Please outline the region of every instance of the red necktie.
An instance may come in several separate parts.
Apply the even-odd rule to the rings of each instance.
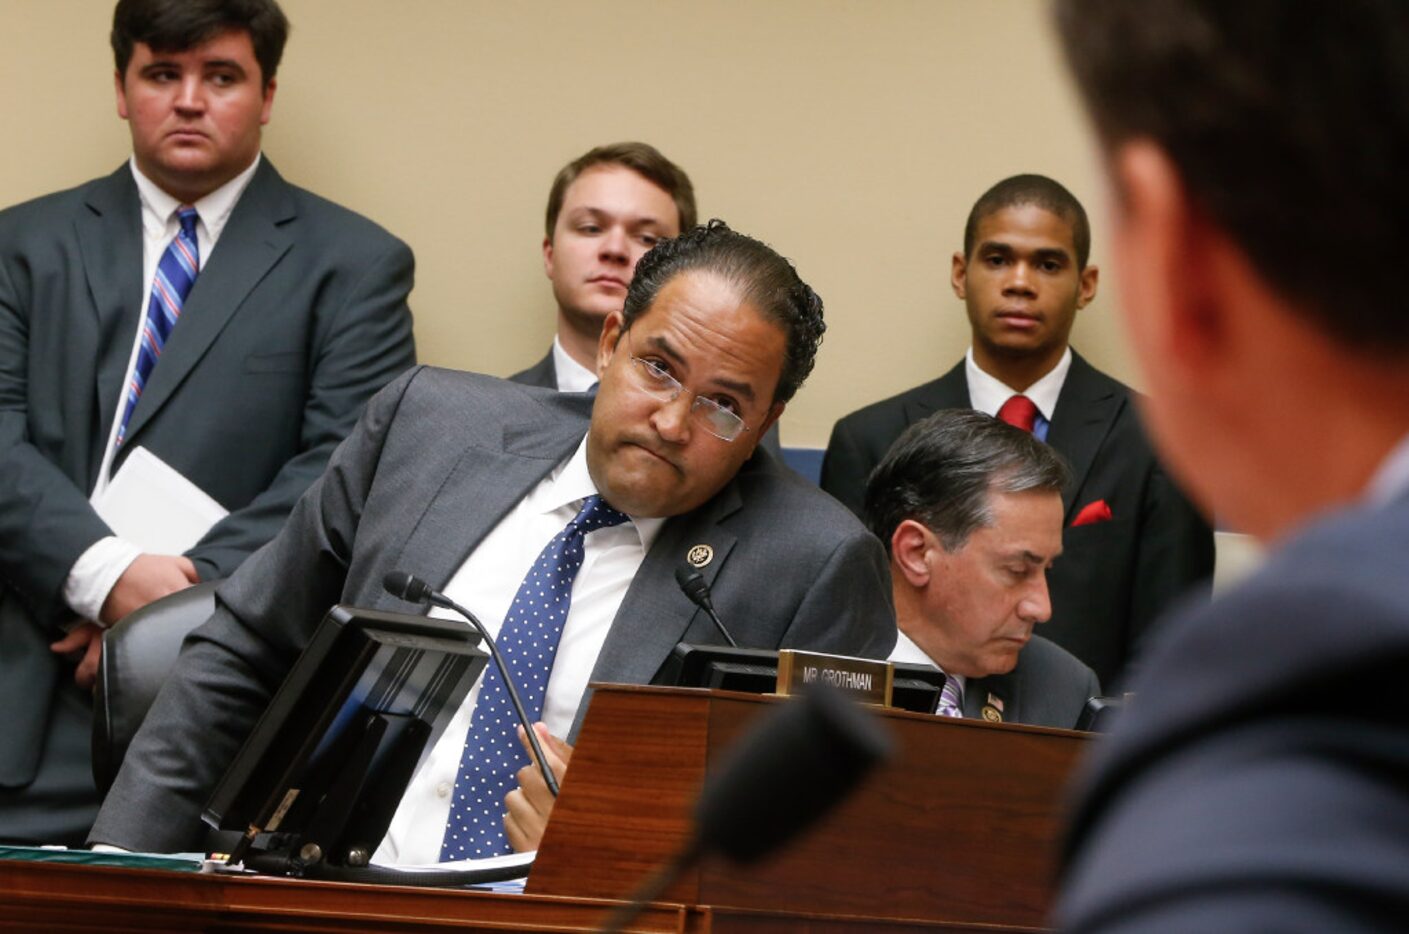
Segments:
[[[1035,404],[1026,396],[1018,394],[1009,398],[1002,406],[997,413],[998,418],[1007,423],[1030,433],[1032,432],[1039,412]]]

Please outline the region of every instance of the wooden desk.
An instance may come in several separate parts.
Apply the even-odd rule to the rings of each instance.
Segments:
[[[585,932],[594,931],[614,902],[589,899],[214,875],[0,860],[0,930],[62,934],[91,931],[106,934],[179,934],[271,931],[289,934],[348,932]],[[1032,929],[864,919],[659,904],[649,907],[629,930],[681,934],[864,934],[1021,931]]]
[[[727,692],[601,685],[596,692],[528,885],[528,895],[218,875],[0,860],[0,932],[280,932],[593,931],[642,878],[688,837],[694,796],[733,739],[779,700]],[[900,752],[839,809],[774,859],[742,869],[709,859],[686,874],[637,920],[631,931],[682,934],[825,934],[1038,931],[1051,898],[1050,875],[1064,781],[1087,742],[1080,734],[888,711],[881,715]]]

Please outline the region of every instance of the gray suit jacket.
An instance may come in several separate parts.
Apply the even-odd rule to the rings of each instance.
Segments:
[[[385,594],[380,582],[390,570],[408,570],[441,588],[481,540],[534,485],[575,450],[587,426],[591,397],[525,387],[484,376],[421,368],[406,375],[372,400],[361,422],[274,540],[218,591],[220,610],[189,638],[177,668],[138,734],[92,833],[92,839],[144,850],[187,849],[201,840],[198,815],[211,789],[329,606],[338,602],[405,611],[412,607]],[[678,641],[714,642],[715,630],[679,590],[672,575],[693,545],[709,544],[715,557],[702,571],[713,590],[714,604],[741,644],[762,647],[797,647],[883,657],[895,639],[888,570],[880,544],[839,505],[759,451],[722,491],[700,508],[666,522],[627,592],[592,674],[592,680],[649,684]]]
[[[992,707],[1002,722],[1070,729],[1075,728],[1087,700],[1100,694],[1100,684],[1094,672],[1070,653],[1041,636],[1034,635],[1020,653],[1017,665],[1008,673],[968,681],[965,686],[963,707],[965,717],[990,719],[994,714],[984,715],[984,707]]]
[[[1087,768],[1068,836],[1058,918],[1061,929],[1082,932],[1401,931],[1409,914],[1409,692],[1403,683],[1409,667],[1409,495],[1384,508],[1359,508],[1324,521],[1279,548],[1256,574],[1209,605],[1191,608],[1162,628],[1134,685],[1136,695]]]
[[[231,511],[188,554],[204,579],[224,577],[276,533],[295,502],[319,474],[373,392],[415,361],[407,298],[414,274],[410,249],[369,221],[285,182],[266,159],[255,173],[205,264],[130,422],[125,450],[146,446]],[[103,456],[133,338],[146,307],[139,197],[126,163],[110,176],[0,212],[0,593],[0,791],[26,788],[35,778],[53,696],[70,674],[46,648],[68,615],[61,588],[74,562],[92,543],[111,532],[87,502]]]
[[[1214,559],[1212,531],[1165,474],[1142,431],[1130,389],[1096,370],[1075,352],[1046,440],[1071,464],[1074,482],[1063,494],[1065,519],[1064,552],[1048,575],[1054,614],[1042,633],[1092,667],[1104,685],[1113,687],[1148,627],[1173,600],[1192,587],[1207,595]],[[821,486],[860,515],[867,477],[906,427],[943,409],[971,407],[963,360],[939,379],[865,407],[836,422],[822,466]],[[1112,510],[1111,520],[1070,527],[1079,510],[1103,499]]]

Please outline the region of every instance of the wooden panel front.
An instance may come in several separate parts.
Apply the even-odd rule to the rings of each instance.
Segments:
[[[0,931],[97,932],[108,934],[189,934],[195,932],[275,931],[302,934],[377,932],[587,932],[597,930],[612,905],[588,900],[450,890],[65,865],[0,860]],[[707,918],[680,905],[652,905],[632,930],[676,934],[711,930]]]
[[[880,716],[896,736],[899,754],[834,814],[775,858],[759,866],[738,868],[710,859],[666,892],[666,899],[690,904],[976,924],[1042,925],[1049,905],[1063,786],[1088,740],[1081,734],[887,711]],[[604,686],[596,691],[528,888],[537,893],[621,898],[686,839],[695,792],[731,741],[777,699],[680,689]]]

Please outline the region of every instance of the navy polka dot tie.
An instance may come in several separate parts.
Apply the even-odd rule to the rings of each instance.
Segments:
[[[512,675],[530,722],[540,719],[547,685],[569,608],[573,583],[583,561],[585,534],[628,521],[627,517],[594,495],[587,498],[577,516],[545,546],[519,587],[501,628],[496,642]],[[530,762],[516,738],[517,717],[498,667],[492,664],[486,668],[467,735],[440,854],[441,861],[491,857],[511,852],[502,824],[505,797],[515,786],[515,772]]]

